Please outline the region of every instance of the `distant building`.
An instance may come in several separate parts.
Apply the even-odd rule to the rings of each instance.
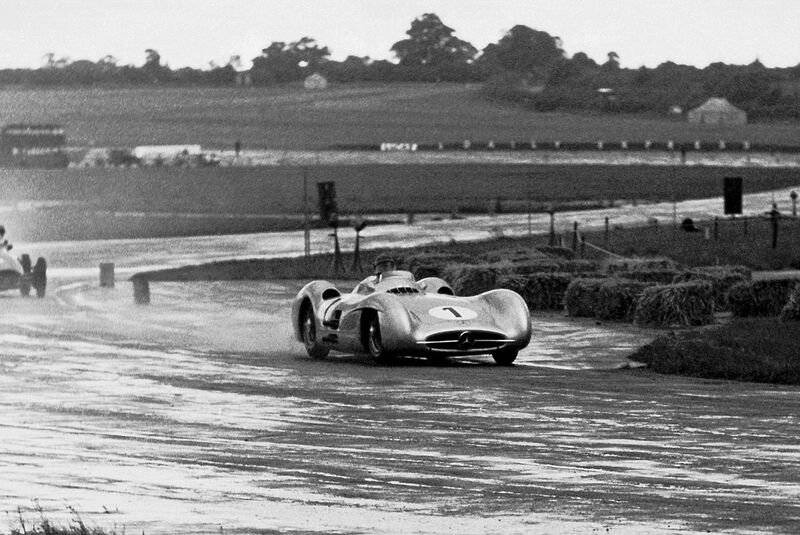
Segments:
[[[605,87],[601,88],[598,88],[597,91],[605,100],[607,102],[612,103],[617,101],[617,96],[615,90],[612,88]]]
[[[252,75],[248,72],[241,72],[237,73],[235,81],[237,85],[244,86],[252,86]]]
[[[314,73],[305,78],[304,85],[305,89],[310,90],[321,90],[327,88],[328,82],[326,78],[322,75],[318,73]]]
[[[709,98],[705,103],[689,111],[687,115],[689,123],[702,124],[708,124],[739,125],[747,123],[747,116],[746,112],[734,106],[724,98]]]
[[[28,167],[51,168],[67,167],[69,162],[66,152],[66,135],[63,127],[59,125],[47,124],[11,124],[3,127],[0,131],[0,164],[18,167]]]

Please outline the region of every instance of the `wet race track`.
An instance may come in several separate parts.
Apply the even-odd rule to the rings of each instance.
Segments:
[[[150,306],[134,305],[131,284],[118,277],[116,289],[98,288],[95,271],[89,277],[76,266],[53,271],[47,298],[23,300],[12,294],[0,296],[0,509],[8,514],[0,531],[19,527],[18,507],[29,525],[39,519],[38,507],[51,520],[68,522],[76,510],[87,525],[133,533],[303,532],[308,533],[685,533],[689,532],[790,533],[800,532],[800,392],[797,388],[663,376],[628,366],[626,355],[654,334],[629,327],[569,319],[557,314],[533,316],[534,339],[512,368],[495,366],[490,357],[435,364],[409,358],[387,368],[357,355],[335,355],[321,361],[309,359],[290,335],[290,301],[302,282],[153,283]]]
[[[3,307],[19,307],[0,337],[4,350],[0,364],[1,502],[4,512],[41,507],[50,518],[69,520],[68,506],[75,508],[90,525],[138,533],[258,531],[418,533],[611,532],[617,533],[711,531],[796,532],[800,524],[800,449],[798,445],[800,394],[796,388],[667,377],[639,369],[623,369],[626,354],[649,335],[551,315],[534,317],[535,341],[511,369],[481,358],[440,365],[409,359],[390,367],[377,366],[367,358],[343,354],[321,361],[309,359],[291,338],[288,316],[295,283],[166,283],[153,285],[153,304],[134,306],[128,282],[109,290],[72,282],[40,301],[3,297]],[[17,513],[7,518],[13,528]]]

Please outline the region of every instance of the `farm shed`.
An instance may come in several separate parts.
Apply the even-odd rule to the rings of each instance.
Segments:
[[[702,124],[723,124],[734,125],[747,123],[747,116],[746,112],[734,106],[726,98],[710,98],[703,104],[689,111],[687,115],[689,123]]]
[[[304,83],[305,89],[310,90],[319,90],[327,88],[328,82],[326,78],[322,75],[318,73],[314,73],[305,78]]]
[[[11,124],[3,127],[0,131],[0,164],[13,166],[49,168],[68,167],[68,158],[66,154],[66,135],[63,127],[59,125],[47,124]]]

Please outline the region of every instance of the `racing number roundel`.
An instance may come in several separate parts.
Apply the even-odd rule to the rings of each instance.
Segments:
[[[470,320],[477,317],[477,312],[471,309],[460,306],[449,305],[445,306],[440,306],[432,308],[428,311],[430,315],[438,319],[447,320]]]

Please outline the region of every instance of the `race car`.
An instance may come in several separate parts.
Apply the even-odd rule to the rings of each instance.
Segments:
[[[324,358],[333,350],[342,352],[367,353],[381,363],[386,363],[401,355],[441,358],[481,354],[491,354],[497,364],[510,365],[516,358],[519,351],[529,343],[531,335],[530,317],[527,305],[518,293],[505,289],[492,290],[470,297],[455,296],[451,287],[442,278],[430,277],[416,281],[410,272],[392,269],[364,279],[351,292],[342,294],[332,283],[322,280],[309,283],[300,290],[293,304],[292,321],[296,339],[303,343],[308,354],[314,358]]]
[[[19,290],[22,296],[28,297],[33,286],[38,297],[44,297],[46,289],[46,262],[41,256],[33,267],[29,255],[24,254],[18,259],[11,254],[7,246],[3,245],[0,249],[0,291]]]

